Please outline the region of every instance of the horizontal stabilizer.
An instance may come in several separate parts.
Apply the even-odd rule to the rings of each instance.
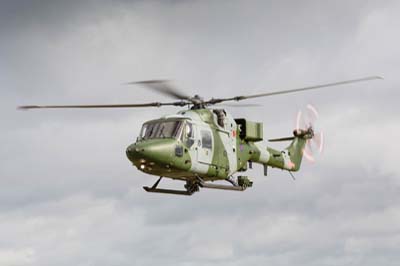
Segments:
[[[283,138],[270,139],[267,141],[271,142],[275,142],[286,141],[290,141],[294,140],[294,137],[285,137]]]

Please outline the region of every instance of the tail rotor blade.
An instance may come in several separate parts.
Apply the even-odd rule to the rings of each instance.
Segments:
[[[303,150],[303,155],[307,160],[308,161],[312,163],[316,162],[315,161],[315,159],[312,154],[310,149],[309,148],[308,144],[306,144],[306,145]],[[309,141],[308,139],[307,143],[309,142]]]
[[[314,116],[316,120],[319,116],[319,114],[317,110],[313,105],[309,104],[308,103],[307,108],[310,112],[311,110],[311,112]]]
[[[300,129],[301,125],[300,124],[302,116],[302,112],[299,110],[297,114],[296,121],[296,131],[299,132],[301,128]]]
[[[307,127],[313,127],[315,123],[319,116],[317,109],[312,105],[310,104],[307,105],[307,110],[305,118],[307,122]]]
[[[313,141],[317,147],[317,148],[320,154],[321,153],[322,153],[324,146],[324,137],[323,132],[317,132],[319,133],[315,133],[313,140]]]
[[[313,154],[312,144],[311,140],[308,140],[306,143],[307,148],[311,155],[312,154]]]

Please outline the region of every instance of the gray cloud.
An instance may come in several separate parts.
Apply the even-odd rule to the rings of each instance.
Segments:
[[[182,1],[3,1],[0,5],[0,88],[1,92],[0,161],[0,265],[262,265],[395,265],[398,260],[400,205],[400,188],[396,140],[400,132],[398,120],[399,79],[396,72],[400,63],[398,28],[400,21],[397,15],[400,7],[397,1],[339,1],[328,3],[317,1],[233,1],[226,2]],[[266,137],[278,137],[291,132],[297,110],[310,102],[318,106],[327,141],[324,154],[314,166],[305,162],[294,183],[286,172],[271,171],[265,179],[259,166],[249,172],[256,186],[243,193],[204,191],[189,198],[145,194],[140,187],[153,183],[155,178],[141,174],[131,166],[124,153],[125,147],[134,141],[142,122],[177,110],[172,108],[144,110],[21,112],[15,110],[16,105],[30,103],[108,103],[149,101],[166,98],[140,88],[121,86],[122,82],[152,78],[171,78],[188,93],[200,93],[206,97],[232,95],[290,88],[363,76],[373,74],[385,75],[385,81],[357,84],[336,89],[257,100],[264,107],[229,110],[235,115],[263,121]],[[183,184],[165,181],[165,185],[173,187]]]

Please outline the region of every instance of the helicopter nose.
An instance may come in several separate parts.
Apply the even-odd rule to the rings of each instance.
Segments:
[[[169,141],[166,140],[162,141],[151,141],[145,142],[147,141],[132,144],[128,146],[126,150],[126,154],[129,160],[136,165],[140,165],[144,162],[151,161],[155,162],[164,163],[164,161],[169,161],[172,156],[173,156],[174,152],[174,141]]]
[[[138,159],[139,159],[140,154],[140,150],[137,146],[136,148],[136,143],[129,145],[126,150],[126,154],[129,160],[133,162]]]

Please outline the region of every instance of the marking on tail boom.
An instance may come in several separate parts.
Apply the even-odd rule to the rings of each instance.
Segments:
[[[288,151],[287,150],[283,150],[285,151],[282,151],[282,156],[284,163],[284,168],[288,169],[289,170],[293,169],[295,168],[295,164],[292,162]]]
[[[270,153],[268,152],[266,143],[262,142],[256,142],[258,143],[254,143],[256,147],[259,151],[260,155],[258,161],[259,162],[263,164],[267,164],[270,159]]]

